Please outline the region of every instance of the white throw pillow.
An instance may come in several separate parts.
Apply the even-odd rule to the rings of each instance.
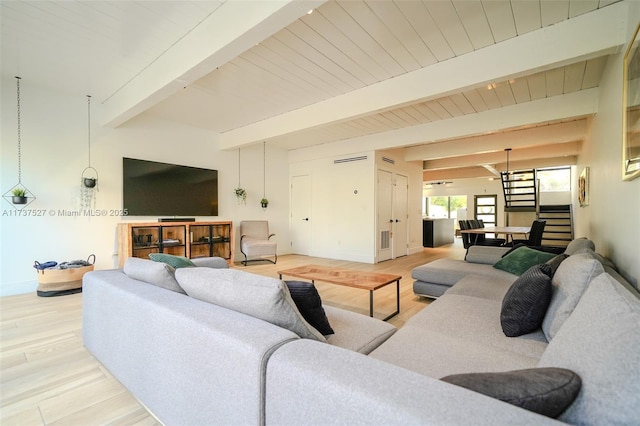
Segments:
[[[542,329],[548,341],[552,339],[572,312],[592,279],[605,271],[599,261],[595,259],[593,255],[588,252],[581,253],[572,255],[562,262],[556,271],[552,279],[552,297],[544,319],[542,325]]]
[[[281,280],[232,269],[190,268],[181,268],[176,271],[176,279],[190,297],[218,305],[268,322],[291,331],[300,337],[326,342],[325,338],[314,328],[306,322],[298,310],[285,283]]]
[[[175,269],[167,264],[139,258],[132,257],[127,259],[123,268],[124,273],[131,278],[151,284],[155,285],[162,288],[177,292],[182,294],[186,294],[176,280],[174,275]]]

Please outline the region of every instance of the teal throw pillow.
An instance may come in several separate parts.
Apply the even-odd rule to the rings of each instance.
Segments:
[[[176,269],[184,267],[194,267],[196,266],[192,261],[187,258],[182,256],[178,256],[162,253],[149,253],[149,258],[154,261],[164,263]]]
[[[502,258],[494,264],[494,268],[503,270],[519,276],[528,270],[532,266],[544,263],[556,256],[555,254],[538,251],[525,246],[518,248]]]

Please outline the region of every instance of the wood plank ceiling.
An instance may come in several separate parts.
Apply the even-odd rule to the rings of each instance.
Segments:
[[[340,0],[328,1],[202,78],[148,110],[149,114],[222,133],[283,114],[485,48],[602,8],[618,0],[386,0]],[[83,68],[88,57],[93,63],[84,78],[102,78],[101,69],[109,70],[109,76],[99,80],[110,84],[102,90],[102,100],[106,100],[200,22],[219,8],[223,1],[111,2],[2,2],[3,59],[6,38],[20,33],[23,48],[39,49],[52,64],[56,62],[52,55],[60,55],[59,48],[42,49],[42,31],[55,35],[48,38],[64,46],[75,46],[69,65]],[[299,131],[269,139],[268,143],[294,149],[343,140],[489,111],[597,87],[608,56],[602,56],[483,85],[439,98],[389,108],[359,117]]]
[[[524,1],[493,0],[487,1],[365,1],[348,0],[328,2],[192,85],[187,90],[159,105],[154,111],[168,118],[178,116],[181,121],[223,132],[380,82],[562,21],[605,5],[609,2],[575,0],[550,2],[542,0]],[[473,113],[597,86],[606,57],[514,80],[501,82],[479,89],[374,115],[366,118],[307,132],[302,136],[313,144],[355,136],[363,132],[371,133]],[[184,108],[195,100],[202,107],[200,114]]]

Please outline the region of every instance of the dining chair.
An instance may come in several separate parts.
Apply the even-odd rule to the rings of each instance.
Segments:
[[[527,246],[542,246],[542,238],[546,222],[547,221],[541,220],[534,220],[532,223],[531,230],[529,234],[529,238],[525,240],[512,240],[511,246],[515,246],[517,244],[524,244]]]
[[[472,245],[471,242],[471,234],[463,233],[461,233],[462,240],[463,244],[463,246],[466,250],[468,248]],[[469,226],[469,221],[465,220],[459,220],[459,225],[461,230],[465,230],[470,229]]]

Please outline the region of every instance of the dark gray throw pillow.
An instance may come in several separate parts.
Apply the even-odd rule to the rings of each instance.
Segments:
[[[549,368],[537,368],[491,373],[476,373],[460,374],[443,377],[441,380],[500,400],[536,413],[554,418],[558,416],[570,406],[578,395],[582,384],[580,377],[571,370],[551,367]]]
[[[551,274],[550,274],[552,278],[558,268],[563,261],[569,257],[569,255],[562,253],[564,254],[559,254],[553,258],[547,261],[546,264],[550,266],[551,268]]]
[[[324,336],[334,334],[334,331],[330,325],[323,308],[321,299],[315,287],[312,283],[299,281],[285,281],[294,302],[304,319]]]
[[[500,320],[504,334],[509,337],[515,337],[532,332],[541,326],[552,296],[551,266],[547,264],[539,264],[531,267],[513,283],[503,298]]]

